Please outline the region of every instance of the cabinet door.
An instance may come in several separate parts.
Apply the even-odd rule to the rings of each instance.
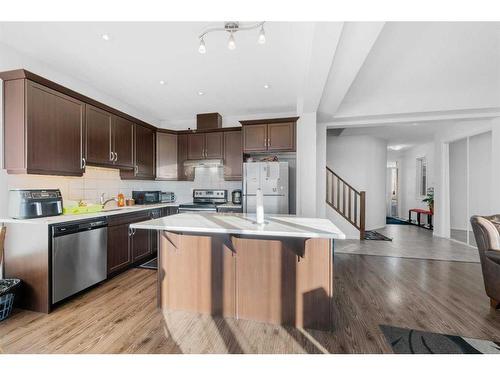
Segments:
[[[260,124],[258,125],[249,125],[243,126],[243,148],[244,152],[261,151],[267,151],[267,124]]]
[[[151,241],[151,235],[149,230],[142,230],[138,229],[133,231],[133,235],[131,237],[132,259],[133,257],[132,262],[134,262],[151,254],[152,254]],[[147,218],[143,219],[147,221]]]
[[[32,82],[27,81],[27,102],[26,106],[27,120],[27,173],[32,173],[81,176],[83,172],[82,156],[83,158],[84,122],[85,106],[82,102]]]
[[[193,160],[204,159],[205,153],[205,136],[204,132],[199,134],[188,134],[187,138],[188,142],[188,159]]]
[[[112,132],[112,128],[113,114],[87,104],[86,107],[86,160],[88,164],[107,165],[111,165],[113,162],[113,158],[111,153],[112,149],[112,140],[111,136]]]
[[[154,178],[155,171],[154,167],[155,151],[155,135],[153,130],[142,126],[136,125],[135,128],[135,153],[136,177],[149,178]]]
[[[189,171],[184,167],[184,163],[188,158],[188,139],[187,134],[179,134],[177,142],[178,148],[177,147],[178,152],[177,156],[178,176],[178,180],[183,181],[188,180],[192,180],[193,174],[189,174]]]
[[[295,148],[295,123],[291,122],[285,123],[278,123],[268,124],[267,136],[268,138],[268,150],[273,151],[293,151]]]
[[[219,159],[223,158],[223,132],[214,132],[212,133],[205,133],[205,159]]]
[[[242,131],[230,131],[228,132],[224,132],[224,180],[242,180],[242,167],[243,163],[242,146]]]
[[[131,262],[131,256],[129,236],[129,224],[127,223],[108,227],[108,246],[107,263],[108,275],[128,266]]]
[[[114,166],[115,165],[121,168],[128,168],[132,169],[134,165],[133,153],[134,143],[133,131],[134,129],[134,124],[130,121],[121,117],[114,116],[113,121],[113,129],[112,133],[113,137],[113,151],[115,154]]]
[[[177,180],[178,170],[177,164],[178,158],[177,135],[168,133],[157,132],[156,136],[157,146],[157,150],[156,154],[157,158],[156,165],[156,178],[164,180]]]

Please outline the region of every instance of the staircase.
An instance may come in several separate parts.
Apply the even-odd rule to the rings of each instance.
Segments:
[[[365,240],[365,221],[366,199],[366,195],[365,191],[358,191],[340,177],[328,167],[326,167],[326,203],[331,207],[352,225],[359,230],[361,240]]]

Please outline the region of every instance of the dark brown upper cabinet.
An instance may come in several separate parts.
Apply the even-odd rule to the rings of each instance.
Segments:
[[[268,150],[277,151],[293,151],[295,148],[295,122],[286,122],[284,123],[276,123],[268,124],[267,129],[268,146]]]
[[[169,133],[162,131],[157,131],[156,136],[156,180],[178,180],[178,136],[174,133]]]
[[[292,151],[296,150],[296,122],[299,117],[292,117],[294,118],[269,119],[245,121],[241,121],[243,128],[243,152],[247,153],[256,152]]]
[[[218,159],[223,157],[223,132],[209,132],[207,133],[195,133],[187,135],[188,143],[188,159],[192,160],[207,159]]]
[[[193,134],[187,134],[188,150],[188,159],[192,160],[203,159],[205,158],[205,133],[197,133]]]
[[[243,161],[242,142],[242,130],[232,131],[224,132],[224,180],[242,180],[242,165]]]
[[[244,126],[243,131],[244,147],[243,148],[245,152],[267,151],[267,124],[256,124],[258,125]]]
[[[23,69],[0,72],[4,90],[4,164],[9,173],[26,173],[56,175],[81,176],[90,157],[90,164],[109,167],[119,167],[125,178],[153,179],[155,174],[155,136],[156,128],[142,121],[52,81]],[[137,138],[140,145],[134,145]]]
[[[212,132],[205,134],[205,158],[210,159],[218,159],[223,158],[223,132]]]
[[[133,169],[134,165],[134,123],[124,118],[117,116],[113,116],[112,135],[112,145],[113,143],[112,151],[114,154],[114,165],[120,168]]]
[[[100,166],[112,166],[131,169],[133,168],[133,130],[134,124],[128,120],[91,105],[86,105],[86,160],[88,164]]]
[[[101,109],[90,105],[86,105],[86,160],[89,165],[101,165],[103,166],[112,165],[114,160],[114,155],[112,152],[112,131],[113,115],[110,113]]]
[[[134,129],[134,166],[132,171],[121,171],[120,174],[122,179],[147,179],[145,180],[155,179],[155,161],[156,157],[155,144],[155,130],[148,127],[142,126],[135,124]]]
[[[23,78],[16,79],[2,74],[4,103],[4,165],[9,173],[22,173],[56,175],[80,176],[84,173],[85,161],[83,156],[85,106],[83,102],[39,84]]]
[[[194,176],[188,169],[184,167],[184,162],[188,160],[188,134],[178,134],[177,139],[177,158],[178,176],[178,180],[180,181],[193,180]]]

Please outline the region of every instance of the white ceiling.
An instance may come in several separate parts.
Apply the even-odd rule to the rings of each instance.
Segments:
[[[416,112],[457,110],[475,108],[500,107],[500,23],[496,22],[390,22],[385,25],[343,101],[338,111],[330,114],[337,117],[360,116]]]
[[[500,107],[500,23],[394,22],[389,23],[377,22],[318,23],[304,22],[266,22],[266,45],[257,44],[258,30],[238,32],[235,36],[237,48],[233,52],[227,49],[227,34],[222,32],[206,35],[207,54],[198,54],[198,35],[208,27],[223,24],[198,22],[19,23],[0,23],[0,42],[45,63],[55,70],[84,82],[100,91],[165,123],[192,120],[198,112],[218,112],[225,116],[258,115],[268,113],[312,112],[318,110],[318,120],[331,126],[397,122],[415,121],[401,118],[406,114],[414,117],[450,111],[471,113]],[[105,42],[101,37],[105,32],[112,38]],[[206,95],[198,96],[199,89]],[[270,89],[264,89],[264,84],[270,85]]]
[[[227,47],[227,32],[212,33],[206,36],[207,54],[198,54],[198,36],[206,27],[223,25],[222,23],[182,22],[140,23],[93,23],[0,23],[0,41],[60,71],[87,83],[161,120],[179,120],[193,118],[196,113],[219,112],[225,115],[233,115],[295,111],[298,93],[301,89],[309,57],[305,54],[312,39],[311,23],[268,22],[265,26],[267,40],[265,45],[258,45],[257,40],[259,30],[242,31],[235,34],[237,48],[231,52]],[[101,36],[106,32],[112,38],[105,42]],[[204,91],[205,95],[199,97],[198,90]],[[264,89],[264,84],[270,85],[270,89]],[[166,84],[160,85],[159,80],[164,80]]]
[[[443,126],[449,126],[449,124],[445,122],[430,122],[426,123],[402,123],[382,126],[360,127],[356,127],[346,128],[341,132],[340,136],[349,136],[364,135],[371,136],[387,140],[388,144],[388,147],[395,146],[402,146],[406,149],[422,143],[431,142],[439,128]]]

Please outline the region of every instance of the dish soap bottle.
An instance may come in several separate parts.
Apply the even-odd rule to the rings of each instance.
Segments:
[[[119,193],[118,196],[118,201],[117,203],[118,207],[124,207],[125,205],[125,198],[123,194],[121,193]]]

